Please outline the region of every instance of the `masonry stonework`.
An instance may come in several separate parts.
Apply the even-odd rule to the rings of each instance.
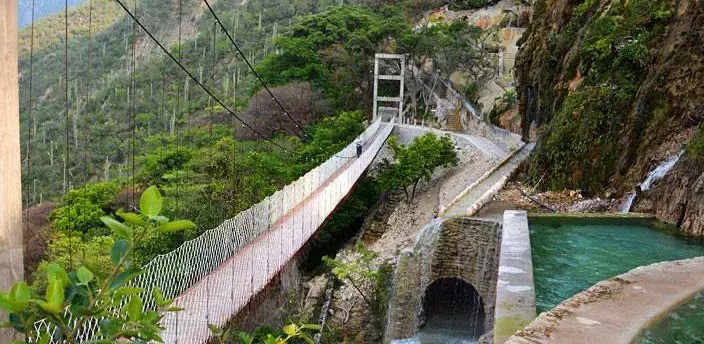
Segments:
[[[424,318],[422,306],[426,290],[434,281],[443,278],[458,278],[472,285],[477,291],[484,302],[485,324],[484,328],[489,329],[493,328],[494,311],[501,236],[501,227],[498,223],[461,217],[457,217],[442,221],[438,220],[424,229],[414,246],[403,251],[398,263],[394,283],[394,293],[390,301],[385,341],[387,343],[395,339],[409,338],[415,336]]]

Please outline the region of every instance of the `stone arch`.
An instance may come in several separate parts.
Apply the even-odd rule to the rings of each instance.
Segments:
[[[446,219],[439,219],[426,226],[421,232],[413,246],[403,250],[397,266],[394,281],[394,291],[390,300],[385,338],[385,343],[398,339],[411,338],[420,334],[419,330],[428,325],[425,307],[437,292],[437,288],[443,287],[449,281],[456,281],[464,292],[479,297],[482,301],[471,304],[472,309],[482,310],[484,316],[476,319],[482,323],[475,328],[485,332],[480,336],[488,335],[493,328],[494,310],[498,273],[499,253],[501,238],[501,227],[498,223],[462,217]]]
[[[438,278],[426,288],[423,299],[421,316],[423,320],[421,329],[427,332],[439,330],[475,340],[485,333],[486,313],[483,299],[479,293],[470,283],[458,278]]]

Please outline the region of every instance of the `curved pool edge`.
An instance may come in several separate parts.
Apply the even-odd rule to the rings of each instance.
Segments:
[[[567,300],[548,312],[542,313],[525,328],[515,333],[506,343],[517,344],[540,343],[567,343],[571,344],[588,343],[631,343],[638,338],[641,332],[693,297],[704,289],[704,256],[690,259],[661,262],[639,267],[617,276],[600,282]]]

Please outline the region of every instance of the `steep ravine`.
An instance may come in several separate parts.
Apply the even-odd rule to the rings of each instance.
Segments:
[[[538,144],[530,165],[530,179],[542,189],[582,189],[593,195],[622,195],[633,189],[654,166],[685,147],[686,153],[670,173],[637,201],[635,210],[655,212],[660,219],[680,225],[686,231],[693,234],[704,234],[704,160],[692,140],[703,135],[704,103],[704,3],[696,0],[633,0],[627,1],[605,0],[536,0],[531,26],[523,39],[516,64],[523,136],[537,138]]]

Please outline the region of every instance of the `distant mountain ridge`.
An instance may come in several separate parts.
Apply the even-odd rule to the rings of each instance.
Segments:
[[[64,0],[18,0],[18,23],[19,27],[25,27],[31,25],[32,15],[32,2],[35,1],[35,5],[34,13],[35,21],[53,14],[64,10],[65,4]],[[68,0],[69,7],[73,7],[81,4],[87,2],[87,0]]]

